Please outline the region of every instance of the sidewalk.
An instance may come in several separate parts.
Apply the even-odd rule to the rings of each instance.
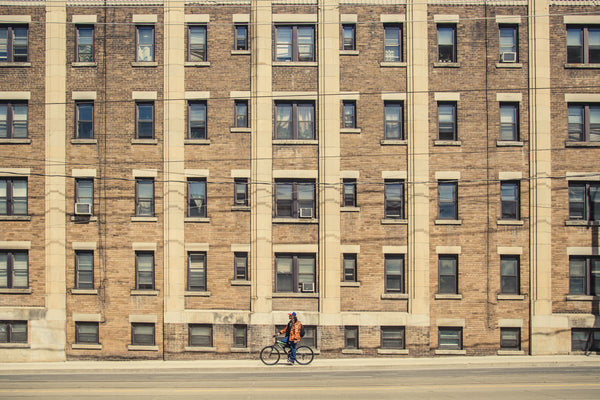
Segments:
[[[442,369],[454,366],[462,368],[502,368],[572,366],[595,366],[600,368],[600,355],[567,355],[563,356],[469,356],[422,358],[323,358],[316,356],[313,362],[307,366],[293,366],[299,369],[304,368],[328,370],[379,369]],[[121,370],[154,370],[162,372],[181,370],[209,372],[219,370],[228,370],[253,371],[257,368],[277,368],[284,363],[276,366],[265,366],[258,358],[254,360],[204,360],[182,361],[162,361],[158,360],[144,361],[82,361],[15,363],[0,363],[0,374],[39,371],[60,373],[67,371],[75,373],[84,373]]]

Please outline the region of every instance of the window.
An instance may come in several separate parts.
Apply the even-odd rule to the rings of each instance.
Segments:
[[[404,181],[385,181],[385,218],[404,219]]]
[[[75,204],[89,204],[91,213],[93,214],[94,192],[94,180],[89,178],[77,178],[75,181]]]
[[[399,140],[403,138],[403,131],[402,127],[403,121],[403,104],[400,102],[385,102],[385,139]]]
[[[520,328],[501,328],[500,333],[500,348],[504,350],[520,350],[521,346],[521,332]]]
[[[600,329],[572,329],[572,351],[600,351]],[[1,338],[1,332],[0,335]]]
[[[579,295],[600,296],[600,257],[588,256],[571,256],[569,259],[569,269],[570,273],[569,282],[569,293],[573,295]]]
[[[569,104],[568,109],[568,141],[593,142],[600,142],[600,105],[596,104]]]
[[[305,335],[300,341],[297,346],[304,345],[309,346],[314,349],[317,348],[317,330],[315,326],[312,326],[304,325],[305,331]],[[278,332],[282,329],[284,328],[282,327]]]
[[[501,63],[514,63],[518,62],[518,51],[517,46],[518,32],[516,26],[508,25],[501,25],[499,28],[500,37],[499,38],[499,53]]]
[[[381,327],[381,340],[380,347],[383,349],[405,349],[405,327],[391,327],[387,326],[385,327]]]
[[[189,324],[188,328],[189,346],[196,347],[212,347],[212,325],[205,325]]]
[[[343,254],[343,282],[357,282],[357,254]]]
[[[206,30],[206,26],[200,25],[190,25],[188,28],[189,40],[188,57],[188,61],[193,62],[203,62],[207,60],[207,47]]]
[[[275,259],[276,275],[276,292],[316,292],[315,265],[315,256],[311,254],[301,254],[297,255],[287,254],[278,254]]]
[[[135,215],[137,216],[154,217],[154,179],[138,178],[136,181],[136,211]]]
[[[583,64],[600,63],[600,26],[571,26],[567,28],[567,63],[578,64]]]
[[[356,128],[356,101],[345,100],[342,104],[343,108],[343,113],[342,128]]]
[[[275,106],[276,110],[276,120],[275,139],[291,139],[310,140],[314,139],[315,121],[315,105],[311,102],[277,102]]]
[[[355,179],[343,179],[343,200],[342,207],[357,207],[357,184]]]
[[[355,34],[356,26],[353,24],[342,24],[342,50],[346,50],[351,51],[356,50],[356,45]]]
[[[234,257],[235,280],[241,280],[245,281],[248,280],[248,253],[244,252],[235,252]]]
[[[520,220],[520,186],[519,181],[501,181],[501,220]]]
[[[437,25],[438,51],[438,62],[447,63],[453,63],[457,62],[456,53],[456,25]]]
[[[0,178],[0,215],[27,215],[28,211],[27,180],[17,178],[13,179],[7,178]]]
[[[517,103],[500,103],[500,141],[518,141],[520,136],[519,127],[519,107]]]
[[[276,200],[275,217],[301,218],[315,218],[315,182],[294,182],[280,181],[276,183]]]
[[[458,255],[438,255],[439,277],[439,284],[438,293],[443,294],[458,294],[458,273],[457,269],[458,259]]]
[[[187,291],[207,291],[206,276],[207,269],[206,266],[206,252],[189,252],[188,255],[187,287]]]
[[[438,219],[454,220],[458,220],[458,200],[457,189],[458,183],[455,181],[438,181]]]
[[[501,288],[500,292],[503,294],[511,294],[518,295],[520,292],[520,258],[516,255],[502,255],[500,258],[500,282]]]
[[[404,255],[391,255],[387,254],[389,255],[385,255],[385,293],[404,293]]]
[[[99,322],[75,322],[75,342],[79,344],[99,344]]]
[[[76,62],[94,62],[94,29],[93,25],[81,25],[76,27],[77,33]]]
[[[235,100],[235,127],[240,128],[248,128],[248,100]]]
[[[569,219],[573,220],[596,221],[600,220],[600,182],[569,182]]]
[[[154,290],[154,252],[143,252],[139,251],[135,253],[136,259],[136,289],[141,290]]]
[[[206,139],[207,135],[207,107],[206,102],[188,102],[188,135],[189,139]]]
[[[308,25],[295,25],[291,26],[276,26],[275,42],[276,48],[275,61],[293,61],[308,62],[315,61],[314,52],[314,26]]]
[[[136,102],[136,135],[137,139],[153,139],[154,135],[154,102]]]
[[[188,217],[196,217],[205,218],[207,214],[206,199],[206,179],[195,179],[193,180],[188,180]]]
[[[75,289],[94,289],[94,255],[93,251],[85,251],[79,250],[75,252]]]
[[[438,140],[457,141],[456,113],[456,102],[445,103],[441,102],[438,105]]]
[[[93,118],[94,102],[78,102],[74,105],[76,105],[76,135],[75,135],[77,139],[94,139],[94,122]]]
[[[347,349],[357,349],[359,348],[358,339],[358,332],[359,334],[358,326],[345,326],[344,329],[344,335],[345,343],[344,348]]]
[[[19,139],[28,137],[28,104],[25,102],[0,102],[0,139]]]
[[[248,178],[236,178],[234,181],[234,206],[240,206],[245,207],[249,205],[248,198]]]
[[[141,62],[154,62],[154,26],[147,25],[147,26],[136,26],[137,38],[137,50],[136,61]]]
[[[28,62],[28,27],[25,25],[2,25],[0,28],[0,62]]]
[[[149,346],[155,346],[155,323],[131,323],[132,335],[132,345]]]
[[[439,327],[439,343],[438,348],[441,350],[458,350],[462,349],[462,327]]]
[[[246,348],[247,346],[247,325],[234,325],[233,338],[233,347],[238,348]]]
[[[25,251],[10,251],[2,250],[0,253],[0,288],[28,288],[28,253]]]
[[[0,321],[0,343],[27,343],[27,321]]]
[[[402,62],[402,29],[400,25],[384,25],[384,62]]]
[[[235,27],[235,50],[249,50],[248,41],[248,24],[236,24]]]

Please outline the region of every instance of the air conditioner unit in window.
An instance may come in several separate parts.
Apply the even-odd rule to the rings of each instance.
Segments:
[[[302,292],[307,292],[311,293],[314,292],[314,283],[310,282],[312,283],[302,283],[302,288],[301,286]]]
[[[503,52],[501,55],[501,61],[505,63],[514,63],[518,60],[516,59],[517,55],[516,52]]]
[[[299,211],[299,217],[302,218],[313,218],[313,209],[311,208],[300,208]]]
[[[78,215],[91,215],[92,213],[92,205],[88,203],[76,203],[75,206],[75,214]]]

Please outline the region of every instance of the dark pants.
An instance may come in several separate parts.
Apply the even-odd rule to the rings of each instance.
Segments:
[[[296,358],[296,355],[297,343],[292,341],[292,342],[289,341],[289,337],[285,337],[282,341],[282,342],[287,344],[290,346],[291,350],[291,354],[289,359],[293,362],[295,362]]]

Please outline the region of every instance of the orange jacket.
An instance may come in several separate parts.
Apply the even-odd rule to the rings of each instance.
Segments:
[[[301,338],[300,336],[301,324],[299,321],[295,321],[290,331],[289,339],[290,341],[299,342]],[[279,334],[285,334],[287,328],[287,324],[286,327],[281,330]]]

